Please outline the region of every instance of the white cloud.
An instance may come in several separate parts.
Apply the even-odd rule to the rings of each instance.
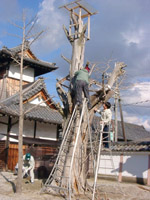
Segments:
[[[59,47],[64,43],[64,33],[62,27],[65,21],[65,17],[61,11],[62,10],[58,9],[57,1],[55,0],[43,0],[43,1],[40,5],[40,9],[38,13],[38,24],[41,29],[42,30],[46,30],[42,37],[33,45],[34,50],[39,51],[37,52],[41,54],[47,53],[48,50],[49,54],[51,51],[55,50]],[[61,3],[63,4],[63,0]]]
[[[124,94],[122,97],[123,106],[124,120],[127,122],[140,125],[143,125],[147,131],[150,131],[150,119],[149,121],[150,115],[150,97],[149,93],[150,89],[150,82],[143,82],[139,83],[136,83],[133,87],[128,89]]]
[[[121,34],[123,37],[126,43],[126,45],[129,45],[133,43],[140,45],[142,42],[144,38],[145,31],[143,29],[135,30],[130,29],[125,32],[122,32]]]
[[[126,111],[123,112],[124,116],[124,121],[128,123],[140,125],[144,127],[147,131],[150,131],[150,120],[142,118],[144,117],[142,116],[140,116],[134,113],[124,112]]]
[[[123,101],[126,103],[131,104],[139,102],[143,102],[142,101],[144,102],[148,100],[150,100],[150,94],[149,96],[150,86],[150,82],[143,82],[139,83],[135,83],[133,87],[129,88],[128,89],[126,93],[125,91],[125,95],[123,97]],[[150,106],[150,101],[149,104]]]
[[[135,116],[133,112],[133,114],[126,113],[128,112],[123,112],[124,116],[124,120],[127,122],[135,124],[140,124],[138,125],[142,124],[142,120],[138,117],[136,115]]]
[[[143,126],[144,126],[146,130],[150,131],[150,120],[148,119],[143,122]]]

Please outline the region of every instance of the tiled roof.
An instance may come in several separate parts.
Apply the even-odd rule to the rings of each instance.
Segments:
[[[26,104],[26,110],[31,108],[33,108],[32,111],[28,112],[25,116],[25,118],[29,119],[30,120],[36,120],[38,121],[51,123],[60,124],[62,123],[62,117],[60,113],[56,110],[49,108],[51,107],[45,106],[39,106],[35,107],[35,105],[31,104],[27,103],[29,104]]]
[[[48,106],[41,106],[39,105],[37,106],[28,102],[24,104],[23,105],[23,106],[25,114],[25,119],[41,121],[40,122],[50,123],[61,124],[63,119],[62,118],[61,114],[56,110],[51,108],[47,105]],[[1,102],[0,107],[0,112],[5,114],[15,116],[19,116],[19,93],[16,93],[16,94],[8,98]],[[46,92],[47,96],[48,99],[49,97],[49,96],[46,90],[46,87],[43,79],[40,78],[35,82],[24,87],[23,92],[23,101],[27,100],[42,90],[43,90]],[[32,107],[32,110],[31,111],[26,113],[27,110],[31,109]],[[53,101],[51,102],[55,105]]]
[[[10,51],[16,53],[21,52],[22,48],[22,45],[21,44],[17,46],[9,49]],[[29,41],[25,41],[24,44],[24,51],[30,49],[30,42]],[[8,47],[3,47],[6,48]]]
[[[150,142],[142,142],[138,143],[134,142],[130,143],[132,142],[121,143],[123,142],[120,142],[116,143],[112,143],[111,147],[109,147],[113,150],[111,151],[120,152],[137,152],[141,151],[139,152],[143,151],[141,152],[146,151],[150,151]]]
[[[43,61],[37,59],[33,59],[25,57],[24,58],[23,60],[24,66],[29,66],[35,69],[35,76],[38,76],[52,71],[57,69],[56,63],[51,63]],[[17,46],[17,47],[9,49],[7,47],[3,47],[1,51],[0,49],[0,61],[1,63],[5,63],[6,61],[10,61],[9,62],[13,60],[12,58],[12,54],[18,61],[19,59],[20,61],[21,57],[18,53],[20,52],[20,47],[22,46]],[[24,49],[28,49],[29,47],[27,46],[26,48],[26,45]],[[2,67],[4,67],[3,65]]]
[[[145,139],[150,137],[150,132],[146,131],[146,129],[141,125],[134,124],[128,123],[124,123],[125,129],[126,138],[129,140],[134,141],[138,141],[142,139]],[[119,139],[123,139],[122,131],[121,122],[118,121],[118,137]]]

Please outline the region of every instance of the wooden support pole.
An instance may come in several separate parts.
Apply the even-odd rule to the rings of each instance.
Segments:
[[[147,185],[150,186],[150,153],[148,156],[148,170],[147,181]]]
[[[115,142],[119,141],[118,140],[118,98],[117,89],[116,87],[115,100]]]
[[[6,170],[8,170],[8,156],[9,146],[9,142],[10,144],[9,138],[11,127],[11,118],[9,115],[8,119],[8,123],[7,132],[6,145]]]
[[[36,138],[36,135],[37,123],[38,122],[34,121],[34,138]]]
[[[122,128],[123,136],[125,143],[127,140],[126,139],[125,130],[124,123],[122,109],[120,96],[118,100],[119,101],[120,115]]]
[[[88,15],[88,32],[87,39],[90,40],[90,15]]]

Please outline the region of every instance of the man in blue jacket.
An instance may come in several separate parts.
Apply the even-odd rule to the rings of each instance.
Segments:
[[[75,73],[75,83],[76,103],[77,104],[80,106],[82,105],[82,92],[84,93],[84,97],[87,98],[88,102],[88,107],[90,110],[91,104],[90,106],[89,91],[89,87],[88,89],[89,81],[89,75],[90,67],[89,69],[88,64],[86,64],[85,68],[84,68],[80,70]]]

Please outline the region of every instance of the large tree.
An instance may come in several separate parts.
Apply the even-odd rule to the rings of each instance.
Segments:
[[[87,147],[90,134],[89,133],[89,126],[92,122],[95,108],[99,108],[103,102],[107,101],[108,99],[112,97],[113,93],[111,89],[114,84],[116,80],[124,71],[124,63],[117,62],[115,66],[113,71],[106,85],[103,83],[101,88],[90,97],[92,107],[87,113],[86,106],[83,113],[77,113],[74,117],[71,127],[68,131],[70,135],[70,145],[66,147],[68,148],[64,155],[65,157],[65,161],[60,159],[57,160],[57,166],[59,166],[59,170],[57,169],[54,170],[55,176],[49,177],[46,183],[54,188],[58,186],[61,187],[68,188],[70,197],[71,199],[71,194],[82,194],[86,190],[87,166]],[[65,32],[66,36],[72,47],[72,56],[71,60],[63,57],[70,65],[69,75],[62,79],[57,81],[56,88],[61,99],[63,104],[64,109],[60,111],[64,117],[64,135],[67,128],[72,115],[72,112],[75,106],[74,103],[74,95],[72,91],[73,85],[73,78],[76,71],[83,68],[85,43],[89,39],[90,25],[90,16],[97,12],[91,12],[89,5],[81,3],[83,2],[77,1],[75,2],[64,6],[70,13],[70,23],[69,30],[64,26],[63,28]],[[94,83],[98,82],[95,80],[90,80],[90,86]],[[69,81],[69,87],[65,86],[64,83],[65,81]],[[86,25],[84,22],[86,18],[88,19]],[[63,147],[59,149],[63,152]],[[62,177],[70,177],[67,179]],[[92,65],[91,70],[94,66],[96,65]],[[82,120],[80,119],[83,114]]]

